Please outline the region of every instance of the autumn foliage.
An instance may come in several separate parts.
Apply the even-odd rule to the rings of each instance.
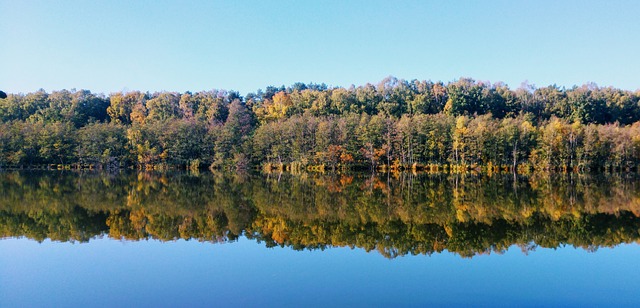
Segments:
[[[112,93],[108,96],[82,90],[10,94],[0,102],[0,167],[67,167],[164,169],[175,168],[243,169],[261,165],[300,170],[390,169],[509,170],[546,170],[569,171],[636,170],[640,162],[640,93],[589,84],[568,89],[552,86],[537,88],[526,84],[514,90],[501,83],[488,83],[465,78],[449,83],[413,80],[409,81],[389,77],[379,83],[347,88],[297,83],[289,87],[272,87],[242,96],[238,92],[219,90],[178,93],[173,92],[145,93],[140,92]]]

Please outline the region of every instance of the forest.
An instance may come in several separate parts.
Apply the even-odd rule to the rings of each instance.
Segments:
[[[534,170],[593,172],[598,171],[636,171],[640,161],[640,90],[635,92],[590,84],[568,89],[556,86],[538,87],[525,84],[514,90],[502,83],[492,83],[463,78],[449,83],[413,80],[408,81],[389,76],[376,85],[370,84],[346,88],[315,84],[296,83],[288,87],[270,87],[242,96],[236,91],[217,90],[179,93],[173,92],[144,93],[136,91],[111,93],[107,96],[84,90],[39,91],[25,94],[9,94],[0,101],[0,168],[85,168],[108,169],[132,168],[147,170],[184,169],[252,169],[301,171],[308,170],[322,171],[355,169],[366,170],[399,170],[462,171],[471,170],[528,172]]]

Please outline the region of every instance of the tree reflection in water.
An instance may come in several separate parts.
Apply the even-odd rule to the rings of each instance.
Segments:
[[[117,174],[58,172],[1,172],[0,180],[0,237],[26,237],[37,240],[72,241],[84,242],[98,236],[129,240],[154,239],[166,241],[185,239],[212,242],[233,241],[242,236],[273,246],[284,246],[296,249],[322,249],[338,246],[375,250],[390,258],[410,254],[431,254],[447,250],[466,257],[494,252],[501,252],[516,244],[526,252],[542,247],[574,246],[590,250],[639,241],[640,189],[635,175],[605,175],[595,176],[572,174],[523,176],[501,175],[394,174],[372,175],[364,173],[323,175],[319,174],[242,175],[219,173],[190,174],[186,173],[121,173]]]

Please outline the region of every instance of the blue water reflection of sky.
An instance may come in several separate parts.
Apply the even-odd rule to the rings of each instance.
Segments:
[[[84,244],[37,242],[25,239],[5,239],[0,241],[0,307],[35,306],[276,306],[379,305],[387,306],[471,304],[490,305],[628,305],[640,305],[640,261],[640,247],[634,244],[599,250],[595,253],[569,247],[555,250],[539,248],[527,256],[517,246],[502,254],[482,255],[467,259],[448,253],[425,256],[407,256],[389,260],[375,252],[337,248],[320,251],[294,251],[289,248],[269,248],[245,238],[233,243],[217,244],[183,241],[163,243],[156,241],[124,242],[108,239],[97,239]]]

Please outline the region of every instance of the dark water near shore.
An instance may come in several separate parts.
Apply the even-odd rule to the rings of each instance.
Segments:
[[[0,306],[191,306],[275,306],[475,304],[528,305],[640,305],[637,294],[640,284],[640,187],[635,175],[535,175],[531,176],[495,175],[364,174],[328,175],[313,174],[287,175],[190,174],[37,172],[1,172],[0,177],[0,299]]]

